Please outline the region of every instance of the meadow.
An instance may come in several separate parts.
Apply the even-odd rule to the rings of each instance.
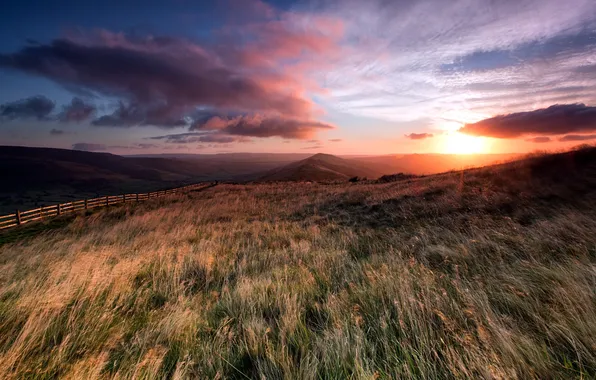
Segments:
[[[596,378],[596,148],[587,148],[563,154],[534,157],[508,164],[388,182],[220,184],[206,190],[161,198],[145,203],[112,207],[62,220],[60,224],[27,234],[27,227],[0,235],[0,378],[239,379],[312,379],[467,378],[471,379]]]

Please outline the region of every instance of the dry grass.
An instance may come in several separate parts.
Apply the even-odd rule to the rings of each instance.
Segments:
[[[383,184],[286,184],[220,185],[205,191],[155,200],[150,203],[106,209],[89,216],[80,216],[61,228],[0,246],[0,378],[211,378],[326,379],[363,378],[590,378],[596,375],[596,152],[586,150],[556,157],[540,157],[523,163]]]

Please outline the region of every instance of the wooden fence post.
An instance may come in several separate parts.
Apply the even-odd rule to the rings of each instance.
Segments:
[[[41,206],[40,209],[40,218],[43,219],[43,210],[44,206]]]
[[[61,205],[59,202],[57,205],[57,215],[61,215]]]
[[[125,199],[126,195],[124,193],[122,196],[122,202],[125,203],[126,203],[126,197]]]
[[[21,225],[21,215],[19,210],[17,208],[16,213],[16,217],[17,225]]]
[[[139,200],[139,193],[136,193],[136,202],[140,201]]]
[[[105,205],[106,207],[109,206],[109,196],[106,195],[105,198]]]
[[[88,208],[88,199],[85,199],[84,202],[84,207],[86,211]]]

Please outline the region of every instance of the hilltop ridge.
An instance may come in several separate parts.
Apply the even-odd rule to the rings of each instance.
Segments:
[[[362,164],[332,155],[323,153],[318,153],[310,157],[273,170],[268,172],[258,179],[261,181],[343,181],[353,177],[361,177],[376,178],[383,174]]]

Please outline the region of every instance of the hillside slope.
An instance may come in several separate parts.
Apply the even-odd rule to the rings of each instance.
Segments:
[[[22,210],[43,205],[102,195],[152,191],[192,182],[199,182],[210,178],[202,174],[203,170],[200,164],[176,159],[158,158],[124,157],[107,153],[99,153],[61,149],[0,146],[0,176],[2,183],[0,190],[0,214],[12,212],[17,208]]]
[[[331,155],[319,153],[307,158],[273,170],[265,174],[258,179],[261,181],[344,181],[353,177],[369,177],[374,178],[378,177],[380,173],[363,165]]]
[[[514,160],[523,157],[519,154],[471,154],[467,155],[447,154],[432,154],[417,154],[370,156],[354,158],[350,159],[384,174],[390,174],[400,172],[417,175],[426,175],[440,173],[453,170],[460,170],[475,167],[481,167]]]
[[[596,148],[477,169],[386,183],[287,183],[221,184],[201,192],[191,192],[138,204],[129,204],[0,233],[0,378],[172,378],[363,379],[378,378],[545,379],[596,378],[596,166]]]
[[[84,184],[96,182],[120,181],[129,179],[151,181],[173,181],[188,180],[197,174],[197,166],[186,162],[162,158],[148,158],[124,157],[106,153],[99,153],[62,149],[7,146],[0,146],[0,175],[6,182],[2,190],[9,190],[36,187],[51,186],[56,183]]]

